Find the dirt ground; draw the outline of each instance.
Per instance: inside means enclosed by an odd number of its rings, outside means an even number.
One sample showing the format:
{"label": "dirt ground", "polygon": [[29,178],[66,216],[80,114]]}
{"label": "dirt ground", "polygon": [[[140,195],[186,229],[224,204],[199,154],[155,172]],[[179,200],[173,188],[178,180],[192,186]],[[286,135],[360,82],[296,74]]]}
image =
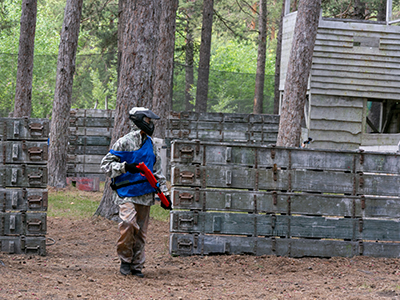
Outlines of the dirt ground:
{"label": "dirt ground", "polygon": [[47,247],[47,256],[8,255],[0,252],[0,299],[238,299],[400,299],[400,259],[380,259],[364,257],[323,259],[311,258],[294,259],[285,257],[265,256],[260,257],[244,255],[216,256],[173,257],[169,255],[168,248],[169,226],[167,222],[151,220],[147,250],[147,260],[143,279],[131,276],[125,277],[119,274],[119,263],[115,249],[115,242],[118,236],[116,223],[103,219],[72,220],[65,218],[52,218],[48,217],[48,236],[57,242],[53,245]]}

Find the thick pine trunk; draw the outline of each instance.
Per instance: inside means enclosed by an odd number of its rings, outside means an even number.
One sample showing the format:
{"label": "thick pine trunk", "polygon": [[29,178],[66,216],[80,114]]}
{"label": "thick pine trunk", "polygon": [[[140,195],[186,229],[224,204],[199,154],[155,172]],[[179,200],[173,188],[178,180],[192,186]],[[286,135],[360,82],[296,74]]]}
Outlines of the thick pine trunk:
{"label": "thick pine trunk", "polygon": [[22,9],[20,25],[19,51],[18,56],[18,61],[15,98],[14,109],[14,117],[31,117],[31,112],[32,80],[33,74],[34,44],[37,10],[37,0],[22,0]]}
{"label": "thick pine trunk", "polygon": [[201,39],[199,61],[198,76],[196,96],[196,101],[195,108],[196,112],[207,112],[207,99],[208,89],[209,69],[210,58],[211,44],[212,30],[213,12],[213,0],[204,0],[203,13],[203,17]]}
{"label": "thick pine trunk", "polygon": [[[131,0],[126,0],[124,10],[123,16],[125,24],[122,33],[123,44],[116,106],[114,127],[112,136],[111,145],[113,145],[117,139],[128,133],[132,123],[129,119],[129,110],[133,107],[138,106],[144,106],[151,107],[153,96],[153,90],[155,69],[156,65],[158,40],[158,33],[161,9],[159,1]],[[118,220],[118,208],[113,202],[112,191],[109,184],[110,180],[107,179],[101,203],[95,213],[108,219]]]}
{"label": "thick pine trunk", "polygon": [[292,47],[289,60],[284,92],[277,143],[278,146],[297,147],[300,145],[301,128],[301,122],[304,117],[304,106],[306,98],[308,80],[311,68],[312,59],[319,19],[321,4],[321,0],[305,0],[299,2]]}
{"label": "thick pine trunk", "polygon": [[282,3],[282,8],[279,25],[279,30],[277,38],[276,58],[275,65],[275,72],[274,93],[274,107],[273,114],[279,114],[279,110],[280,92],[279,88],[280,84],[280,70],[281,64],[282,42],[282,34],[283,20],[285,9],[285,0],[283,0]]}
{"label": "thick pine trunk", "polygon": [[156,68],[156,79],[154,85],[153,103],[152,108],[155,113],[160,116],[160,119],[156,121],[154,136],[160,138],[165,138],[165,131],[168,115],[172,107],[172,89],[174,53],[175,39],[175,27],[176,13],[178,6],[178,0],[162,0],[162,11],[160,20],[158,54]]}
{"label": "thick pine trunk", "polygon": [[255,87],[255,93],[253,109],[254,114],[263,114],[263,96],[264,88],[265,72],[266,50],[266,36],[267,14],[267,9],[266,0],[260,0],[259,5],[260,8],[259,13],[259,25],[258,48],[257,65]]}
{"label": "thick pine trunk", "polygon": [[77,49],[83,0],[67,0],[64,15],[64,19],[61,32],[61,36],[58,57],[55,93],[53,105],[50,135],[49,160],[48,162],[49,170],[49,185],[58,188],[66,187],[67,163],[68,131],[69,125],[69,117],[71,106],[71,100],[76,53]]}

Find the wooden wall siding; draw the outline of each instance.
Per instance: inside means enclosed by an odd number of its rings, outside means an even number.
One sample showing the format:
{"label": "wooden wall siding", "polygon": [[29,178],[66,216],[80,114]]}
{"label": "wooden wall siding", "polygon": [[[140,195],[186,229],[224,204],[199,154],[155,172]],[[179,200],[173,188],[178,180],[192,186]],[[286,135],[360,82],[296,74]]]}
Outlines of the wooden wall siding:
{"label": "wooden wall siding", "polygon": [[71,110],[70,117],[70,131],[68,155],[68,171],[67,175],[70,177],[98,177],[105,181],[105,175],[100,169],[100,163],[102,158],[106,155],[109,150],[114,122],[114,110],[86,109],[78,109],[76,110]]}
{"label": "wooden wall siding", "polygon": [[[373,153],[358,151],[319,150],[265,146],[176,140],[172,142],[172,198],[175,211],[171,211],[170,236],[171,253],[182,255],[221,253],[238,254],[242,253],[287,255],[295,257],[308,256],[319,256],[323,257],[364,255],[390,257],[397,257],[400,251],[394,247],[400,240],[400,228],[398,218],[400,211],[400,156],[393,154]],[[368,241],[383,241],[378,246]]]}
{"label": "wooden wall siding", "polygon": [[344,150],[358,149],[362,141],[362,136],[365,110],[364,108],[365,98],[353,98],[340,96],[322,95],[313,94],[311,97],[311,104],[309,116],[309,127],[308,136],[313,139],[312,148],[320,148]]}
{"label": "wooden wall siding", "polygon": [[316,43],[314,50],[311,78],[311,94],[335,95],[397,100],[400,96],[400,53],[400,28],[396,26],[390,26],[374,24],[333,21],[320,19]]}
{"label": "wooden wall siding", "polygon": [[[313,62],[311,74],[311,94],[333,95],[355,97],[360,97],[398,100],[400,95],[400,57],[399,53],[400,47],[400,27],[358,22],[347,22],[325,19],[320,19],[313,57]],[[292,13],[284,17],[281,71],[280,84],[280,90],[284,89],[287,68],[295,25],[296,13]]]}
{"label": "wooden wall siding", "polygon": [[21,253],[45,255],[46,251],[47,212],[48,202],[47,179],[48,173],[47,166],[48,152],[49,120],[45,119],[11,118],[0,118],[0,251],[9,253],[23,254]]}

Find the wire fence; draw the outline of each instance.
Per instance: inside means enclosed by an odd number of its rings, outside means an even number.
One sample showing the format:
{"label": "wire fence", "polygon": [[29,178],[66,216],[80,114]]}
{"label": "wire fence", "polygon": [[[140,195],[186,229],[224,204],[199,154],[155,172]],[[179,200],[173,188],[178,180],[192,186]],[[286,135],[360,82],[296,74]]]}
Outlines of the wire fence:
{"label": "wire fence", "polygon": [[[84,109],[95,108],[115,108],[117,89],[117,57],[116,53],[101,54],[77,55],[72,94],[72,108],[80,108]],[[255,74],[227,72],[210,69],[208,100],[208,110],[218,112],[230,112],[251,113],[253,109],[253,104],[255,84]],[[49,117],[51,113],[55,87],[57,63],[57,55],[35,55],[34,60],[32,91],[32,117],[39,118]],[[0,117],[8,117],[14,108],[14,103],[18,54],[8,54],[0,53]],[[174,67],[173,84],[173,110],[180,111],[185,110],[185,66],[177,63]],[[274,75],[265,76],[264,93],[264,113],[273,113]],[[195,99],[196,87],[194,83],[189,92]],[[194,67],[194,82],[197,83],[197,71]]]}

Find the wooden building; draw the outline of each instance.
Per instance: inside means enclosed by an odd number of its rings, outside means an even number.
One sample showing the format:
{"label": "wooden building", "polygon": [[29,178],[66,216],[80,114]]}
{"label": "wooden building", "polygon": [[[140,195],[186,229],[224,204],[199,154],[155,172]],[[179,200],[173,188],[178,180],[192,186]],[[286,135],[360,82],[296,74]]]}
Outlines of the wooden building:
{"label": "wooden building", "polygon": [[[313,57],[308,89],[308,97],[305,108],[305,122],[302,138],[312,137],[313,141],[313,148],[341,149],[345,150],[362,148],[370,150],[384,150],[383,146],[396,151],[400,136],[400,26],[390,25],[399,21],[374,22],[344,19],[329,19],[321,17],[319,23]],[[286,74],[294,32],[297,12],[286,12],[283,21],[282,56],[281,65],[280,84],[281,96],[284,90]],[[370,114],[371,106],[375,106],[374,117]],[[388,12],[391,8],[391,0],[388,0]],[[290,0],[286,0],[287,6],[290,7]],[[389,13],[387,19],[391,20]]]}

